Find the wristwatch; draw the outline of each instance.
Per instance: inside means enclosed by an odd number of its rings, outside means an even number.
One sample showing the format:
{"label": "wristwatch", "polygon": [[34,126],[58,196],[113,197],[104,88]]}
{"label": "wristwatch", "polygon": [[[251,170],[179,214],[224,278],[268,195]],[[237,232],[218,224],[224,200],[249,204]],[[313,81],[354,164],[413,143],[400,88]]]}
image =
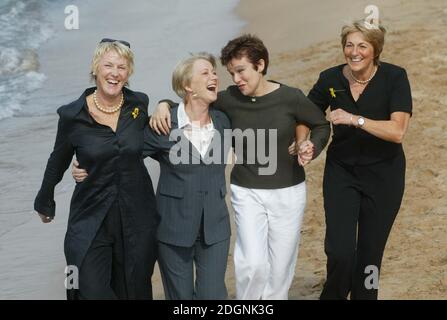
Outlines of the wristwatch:
{"label": "wristwatch", "polygon": [[365,125],[365,120],[364,118],[360,116],[361,117],[358,117],[357,121],[358,127],[363,127],[364,123]]}

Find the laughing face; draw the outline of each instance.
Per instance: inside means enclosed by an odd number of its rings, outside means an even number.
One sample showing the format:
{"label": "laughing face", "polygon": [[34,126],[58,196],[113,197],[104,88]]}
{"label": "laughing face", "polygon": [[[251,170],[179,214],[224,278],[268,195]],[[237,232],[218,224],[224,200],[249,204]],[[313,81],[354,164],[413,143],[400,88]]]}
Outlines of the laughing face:
{"label": "laughing face", "polygon": [[186,89],[191,95],[193,99],[200,99],[208,104],[215,101],[217,99],[218,85],[218,77],[216,71],[210,62],[203,59],[199,59],[194,62],[192,69],[192,77],[189,86],[186,87]]}
{"label": "laughing face", "polygon": [[227,69],[232,77],[233,81],[238,87],[242,94],[246,96],[256,96],[260,95],[258,91],[261,81],[263,77],[262,72],[264,68],[264,63],[262,59],[258,65],[256,70],[255,66],[246,56],[242,56],[242,58],[233,58],[227,65]]}
{"label": "laughing face", "polygon": [[353,72],[360,74],[367,74],[373,68],[374,64],[374,49],[371,43],[367,42],[364,38],[361,32],[353,32],[348,35],[346,41],[344,48],[344,53],[346,61],[349,66]]}
{"label": "laughing face", "polygon": [[100,59],[96,73],[96,84],[99,92],[111,98],[118,97],[121,93],[122,89],[128,80],[129,76],[129,67],[127,59],[121,56],[114,50],[108,50]]}

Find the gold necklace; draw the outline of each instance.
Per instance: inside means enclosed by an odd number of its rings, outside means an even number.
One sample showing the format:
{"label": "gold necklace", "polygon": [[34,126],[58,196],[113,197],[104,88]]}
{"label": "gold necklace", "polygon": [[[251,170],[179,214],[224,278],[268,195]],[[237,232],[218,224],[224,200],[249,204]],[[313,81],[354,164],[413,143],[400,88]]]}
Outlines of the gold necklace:
{"label": "gold necklace", "polygon": [[112,114],[120,110],[124,102],[124,95],[122,91],[121,93],[121,99],[119,104],[115,107],[109,108],[105,108],[100,105],[97,100],[97,95],[96,97],[97,90],[95,90],[93,94],[93,98],[96,108],[101,111],[107,114]]}
{"label": "gold necklace", "polygon": [[354,76],[350,67],[348,67],[351,78],[356,82],[363,85],[366,84],[371,81],[371,80],[375,75],[378,68],[376,67],[371,76],[366,80],[359,80]]}

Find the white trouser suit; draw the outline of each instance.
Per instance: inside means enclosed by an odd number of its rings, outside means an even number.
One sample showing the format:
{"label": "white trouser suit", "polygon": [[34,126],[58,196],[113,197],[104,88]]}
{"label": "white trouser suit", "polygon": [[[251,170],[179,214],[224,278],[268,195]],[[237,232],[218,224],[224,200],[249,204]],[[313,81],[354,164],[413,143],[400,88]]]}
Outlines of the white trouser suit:
{"label": "white trouser suit", "polygon": [[246,188],[231,184],[232,195],[231,199],[235,214],[235,221],[237,234],[234,252],[234,260],[236,283],[236,298],[253,300],[264,299],[288,299],[288,292],[294,276],[299,244],[301,228],[306,201],[306,186],[304,182],[294,186],[278,189],[258,189]]}

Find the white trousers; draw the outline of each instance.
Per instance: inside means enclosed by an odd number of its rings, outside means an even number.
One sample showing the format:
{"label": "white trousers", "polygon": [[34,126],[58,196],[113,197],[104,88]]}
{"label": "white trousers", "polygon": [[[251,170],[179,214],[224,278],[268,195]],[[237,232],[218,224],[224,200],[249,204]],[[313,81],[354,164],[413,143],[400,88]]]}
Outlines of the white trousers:
{"label": "white trousers", "polygon": [[277,299],[287,300],[289,289],[293,280],[298,252],[301,228],[306,201],[306,186],[303,182],[295,186],[278,189],[254,189],[246,188],[231,184],[231,199],[235,214],[236,240],[234,251],[234,260],[236,284],[236,299],[260,300]]}

